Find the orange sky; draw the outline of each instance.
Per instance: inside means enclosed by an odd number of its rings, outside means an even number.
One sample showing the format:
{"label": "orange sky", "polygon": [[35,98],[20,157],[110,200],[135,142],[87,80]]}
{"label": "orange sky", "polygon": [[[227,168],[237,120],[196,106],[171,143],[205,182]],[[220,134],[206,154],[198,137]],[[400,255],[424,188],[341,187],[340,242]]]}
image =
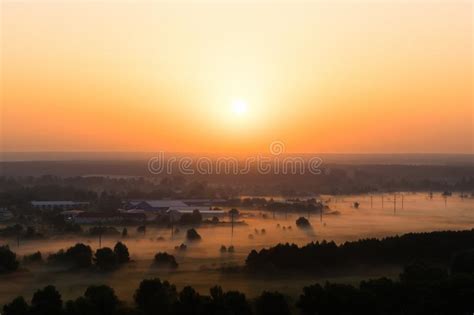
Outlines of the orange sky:
{"label": "orange sky", "polygon": [[[170,1],[9,1],[2,1],[1,23],[2,151],[159,151],[246,153],[266,151],[272,140],[283,140],[288,152],[383,153],[473,153],[473,10],[471,1],[305,1],[227,1],[211,2],[184,0]],[[235,99],[247,103],[247,112],[239,116],[232,112],[231,104]]]}

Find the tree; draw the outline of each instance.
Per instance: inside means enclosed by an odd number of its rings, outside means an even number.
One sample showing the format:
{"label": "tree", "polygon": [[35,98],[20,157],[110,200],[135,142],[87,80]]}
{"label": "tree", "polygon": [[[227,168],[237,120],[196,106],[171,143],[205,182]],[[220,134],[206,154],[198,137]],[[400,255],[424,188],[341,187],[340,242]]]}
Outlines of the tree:
{"label": "tree", "polygon": [[14,271],[18,269],[19,263],[16,258],[16,254],[10,250],[11,249],[7,246],[0,246],[0,274]]}
{"label": "tree", "polygon": [[430,266],[424,263],[419,262],[415,262],[405,266],[403,271],[400,275],[401,282],[409,283],[410,282],[427,282],[441,280],[447,278],[448,274],[447,274],[446,270]]}
{"label": "tree", "polygon": [[29,307],[25,300],[22,296],[15,298],[11,303],[4,305],[3,310],[3,315],[27,315],[29,311]]}
{"label": "tree", "polygon": [[181,216],[180,220],[179,220],[181,224],[198,224],[202,222],[202,216],[199,210],[195,209],[191,214],[186,213]]}
{"label": "tree", "polygon": [[310,222],[305,218],[303,217],[301,217],[296,220],[296,225],[300,228],[304,228],[302,229],[308,228],[312,227],[311,226]]}
{"label": "tree", "polygon": [[23,258],[23,262],[26,263],[39,263],[43,261],[42,255],[40,251],[38,251],[32,254],[26,255]]}
{"label": "tree", "polygon": [[128,232],[127,228],[124,227],[122,231],[122,238],[126,238],[128,236]]}
{"label": "tree", "polygon": [[138,308],[143,314],[148,315],[155,314],[159,310],[160,314],[170,314],[172,306],[177,300],[177,292],[175,286],[166,281],[162,282],[159,278],[143,280],[140,284],[134,295],[134,300]]}
{"label": "tree", "polygon": [[473,274],[474,272],[474,250],[467,250],[458,253],[455,255],[451,264],[451,272],[454,273],[460,273]]}
{"label": "tree", "polygon": [[107,247],[103,247],[105,248],[97,249],[97,250],[95,254],[95,262],[98,268],[104,271],[108,271],[116,269],[118,265],[118,261],[117,256],[112,249],[111,249]]}
{"label": "tree", "polygon": [[174,256],[164,252],[162,253],[160,252],[156,254],[154,258],[155,264],[159,267],[173,268],[177,268],[178,267],[178,263],[176,261]]}
{"label": "tree", "polygon": [[223,305],[225,309],[225,314],[234,315],[248,315],[252,314],[251,308],[246,298],[245,294],[241,293],[237,291],[229,291],[222,294],[222,299]]}
{"label": "tree", "polygon": [[114,253],[116,254],[119,265],[120,264],[126,263],[130,261],[130,256],[129,251],[126,245],[121,242],[117,242],[114,248]]}
{"label": "tree", "polygon": [[275,292],[264,292],[256,299],[256,311],[258,315],[290,315],[291,313],[287,302],[285,298],[281,293]]}
{"label": "tree", "polygon": [[65,312],[63,312],[67,315],[85,315],[83,314],[92,315],[102,315],[100,314],[99,314],[97,308],[92,303],[90,300],[84,297],[80,297],[75,300],[67,301],[65,304]]}
{"label": "tree", "polygon": [[303,293],[297,303],[303,314],[316,314],[320,315],[345,314],[365,314],[369,313],[370,303],[366,300],[367,296],[363,296],[358,289],[350,285],[342,284],[336,284],[326,283],[324,288],[317,284],[303,288]]}
{"label": "tree", "polygon": [[108,286],[104,285],[98,286],[92,286],[88,287],[84,295],[97,310],[99,314],[104,315],[113,315],[118,307],[119,301],[113,289]]}
{"label": "tree", "polygon": [[209,314],[208,310],[206,310],[206,302],[210,302],[203,297],[201,297],[191,286],[185,286],[179,294],[179,301],[175,305],[173,309],[173,314],[191,314],[189,315],[198,314]]}
{"label": "tree", "polygon": [[188,229],[187,232],[186,236],[187,240],[192,241],[197,241],[201,240],[201,237],[195,229]]}
{"label": "tree", "polygon": [[69,262],[73,263],[75,267],[82,268],[87,268],[91,266],[92,262],[92,249],[87,245],[81,244],[83,243],[78,243],[66,251],[66,257]]}
{"label": "tree", "polygon": [[61,296],[54,286],[48,285],[44,289],[36,291],[36,292],[33,296],[31,303],[31,313],[35,315],[60,315],[62,312],[62,301]]}
{"label": "tree", "polygon": [[144,236],[146,233],[146,227],[144,224],[143,226],[139,226],[137,229],[137,231],[138,233],[142,233]]}

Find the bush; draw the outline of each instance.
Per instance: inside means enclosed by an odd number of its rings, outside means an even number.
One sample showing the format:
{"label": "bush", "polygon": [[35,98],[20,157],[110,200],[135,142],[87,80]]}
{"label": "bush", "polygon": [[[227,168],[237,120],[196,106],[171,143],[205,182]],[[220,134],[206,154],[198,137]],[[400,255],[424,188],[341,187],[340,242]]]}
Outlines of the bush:
{"label": "bush", "polygon": [[178,267],[178,263],[176,261],[174,256],[169,254],[165,252],[161,253],[162,252],[155,254],[154,260],[155,264],[159,267],[176,268]]}
{"label": "bush", "polygon": [[16,254],[10,250],[8,246],[0,246],[0,273],[6,273],[15,271],[18,269],[19,263],[16,258]]}
{"label": "bush", "polygon": [[187,232],[186,236],[187,240],[192,241],[197,241],[201,240],[201,237],[195,229],[188,229]]}

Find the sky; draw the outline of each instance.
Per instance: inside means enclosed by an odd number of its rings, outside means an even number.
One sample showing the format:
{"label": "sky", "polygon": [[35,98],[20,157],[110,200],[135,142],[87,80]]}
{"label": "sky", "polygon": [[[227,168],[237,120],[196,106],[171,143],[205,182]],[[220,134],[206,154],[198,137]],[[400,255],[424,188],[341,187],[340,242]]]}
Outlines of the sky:
{"label": "sky", "polygon": [[473,153],[474,133],[473,94],[473,5],[471,1],[359,1],[355,0],[315,1],[264,0],[248,1],[140,1],[76,0],[64,1],[2,0],[1,8],[1,151],[162,151],[183,152],[250,153],[266,151],[273,140],[282,141],[287,153]]}

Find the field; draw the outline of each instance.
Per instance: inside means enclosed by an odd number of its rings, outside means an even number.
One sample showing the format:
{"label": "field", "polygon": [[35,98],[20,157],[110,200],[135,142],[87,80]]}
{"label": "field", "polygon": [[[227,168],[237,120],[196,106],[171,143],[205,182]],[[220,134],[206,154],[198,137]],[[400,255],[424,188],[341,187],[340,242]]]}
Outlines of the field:
{"label": "field", "polygon": [[[278,213],[264,212],[253,209],[242,209],[240,219],[246,224],[235,225],[233,233],[229,224],[201,226],[197,229],[203,240],[189,245],[187,250],[180,252],[173,248],[185,242],[185,227],[171,237],[171,230],[149,226],[146,235],[138,234],[134,228],[129,228],[129,236],[126,240],[119,238],[104,238],[101,245],[113,247],[116,241],[121,240],[128,246],[134,262],[114,272],[102,274],[89,271],[73,272],[44,264],[38,265],[27,265],[21,272],[0,276],[0,305],[18,295],[23,295],[28,299],[39,288],[49,284],[57,286],[66,299],[78,296],[91,284],[105,283],[113,287],[121,299],[130,300],[141,279],[157,277],[171,281],[180,288],[188,284],[206,294],[210,287],[218,283],[225,289],[237,289],[252,297],[266,290],[277,290],[291,296],[299,295],[302,286],[319,281],[329,280],[354,283],[363,278],[379,276],[397,276],[399,268],[386,268],[382,270],[362,270],[355,273],[327,275],[323,278],[298,274],[276,274],[269,277],[250,276],[239,273],[222,272],[218,269],[223,266],[243,265],[246,257],[252,249],[259,249],[287,242],[302,245],[312,241],[333,240],[338,243],[362,238],[387,236],[412,232],[471,229],[474,225],[474,198],[461,198],[456,194],[445,199],[437,193],[431,200],[428,193],[403,193],[403,209],[401,193],[397,193],[396,210],[394,212],[394,195],[385,194],[382,209],[382,195],[369,195],[331,196],[321,196],[328,202],[331,214],[325,213],[321,221],[319,214],[311,214],[312,231],[302,231],[295,226],[295,220],[300,216],[307,216],[307,213]],[[81,242],[88,244],[95,250],[99,245],[97,238],[72,237],[27,241],[21,241],[18,248],[15,241],[9,240],[11,249],[20,256],[40,250],[45,255]],[[158,270],[152,266],[154,254],[165,251],[174,255],[180,267],[175,271]],[[236,247],[234,253],[220,253],[220,245]],[[354,206],[354,202],[361,203],[357,210]]]}

